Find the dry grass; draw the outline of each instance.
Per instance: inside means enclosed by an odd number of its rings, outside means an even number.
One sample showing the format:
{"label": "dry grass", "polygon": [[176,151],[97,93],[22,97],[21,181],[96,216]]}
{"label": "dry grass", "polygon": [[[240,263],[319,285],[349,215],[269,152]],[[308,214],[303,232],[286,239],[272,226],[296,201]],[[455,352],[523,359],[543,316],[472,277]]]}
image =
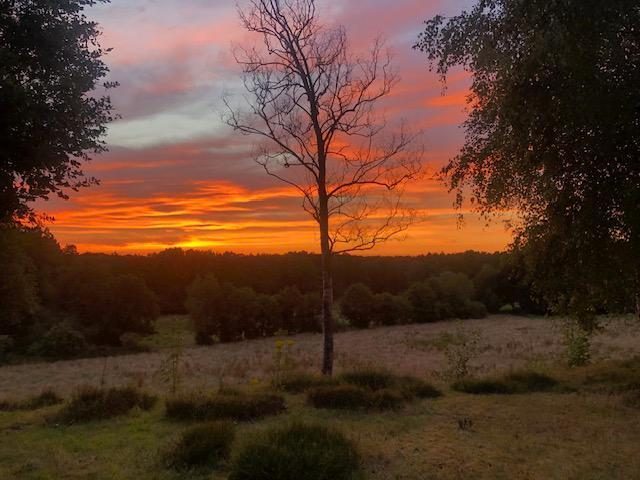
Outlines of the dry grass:
{"label": "dry grass", "polygon": [[[563,340],[558,320],[500,315],[481,320],[389,327],[340,333],[336,337],[336,365],[338,371],[361,366],[385,367],[399,374],[409,374],[437,381],[446,364],[443,348],[447,336],[460,330],[480,332],[479,354],[471,362],[477,374],[488,374],[509,369],[527,367],[546,368],[562,362]],[[36,394],[49,386],[67,395],[79,386],[88,384],[114,386],[131,384],[161,393],[167,390],[158,372],[171,343],[163,330],[160,350],[152,353],[0,367],[0,390],[6,397],[21,398]],[[185,346],[182,366],[183,388],[190,390],[218,387],[221,381],[227,384],[245,384],[269,381],[274,351],[274,338],[208,347]],[[593,339],[594,361],[622,358],[640,354],[640,326],[630,318],[613,318],[606,321],[606,328]],[[306,334],[293,337],[292,355],[299,368],[316,371],[320,359],[322,342],[320,334]],[[176,334],[186,342],[189,338],[181,331]],[[176,318],[178,325],[185,325],[184,319]],[[164,330],[168,328],[166,319],[162,319]]]}
{"label": "dry grass", "polygon": [[[498,316],[462,324],[444,323],[341,333],[337,339],[340,368],[352,369],[359,364],[383,366],[398,373],[430,375],[436,377],[443,365],[446,334],[461,328],[481,331],[481,351],[474,364],[484,374],[533,365],[542,366],[571,389],[555,392],[503,396],[462,394],[446,389],[443,398],[417,401],[391,412],[375,413],[316,410],[306,405],[304,395],[287,395],[288,413],[252,424],[238,425],[236,448],[264,428],[296,420],[329,425],[346,433],[359,447],[367,480],[435,480],[482,479],[607,480],[639,478],[640,409],[626,398],[640,386],[640,359],[610,362],[605,359],[627,359],[640,353],[640,327],[623,319],[613,319],[594,342],[594,365],[571,370],[561,365],[562,337],[551,320]],[[0,478],[40,479],[153,480],[194,479],[223,480],[229,471],[179,473],[164,468],[159,454],[184,431],[181,425],[165,420],[162,403],[149,412],[137,411],[127,416],[85,425],[53,426],[46,420],[57,411],[55,406],[35,411],[0,412]],[[217,384],[220,374],[229,382],[247,382],[258,376],[267,377],[275,343],[269,340],[185,350],[188,368],[184,389]],[[78,384],[99,383],[104,364],[101,359],[0,368],[0,390],[11,390],[16,399],[41,390],[44,385],[55,385],[60,391],[73,389]],[[105,378],[108,385],[127,383],[134,379],[158,390],[166,388],[152,376],[167,352],[152,353],[108,359]],[[306,368],[314,368],[320,352],[320,336],[304,335],[294,338],[293,356]]]}

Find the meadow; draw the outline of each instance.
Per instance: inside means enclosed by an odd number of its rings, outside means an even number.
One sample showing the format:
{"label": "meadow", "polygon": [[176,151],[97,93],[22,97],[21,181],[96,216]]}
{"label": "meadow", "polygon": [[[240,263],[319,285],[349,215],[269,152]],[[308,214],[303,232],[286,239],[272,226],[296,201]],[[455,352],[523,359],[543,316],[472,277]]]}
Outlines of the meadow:
{"label": "meadow", "polygon": [[[267,428],[297,420],[336,427],[353,442],[360,456],[364,479],[461,479],[465,478],[508,479],[583,479],[640,478],[640,459],[636,454],[640,439],[640,326],[630,317],[604,318],[602,330],[593,338],[591,363],[585,367],[567,368],[559,319],[497,315],[481,320],[401,326],[342,332],[336,336],[338,376],[343,371],[374,370],[418,377],[429,382],[443,393],[442,397],[419,399],[384,411],[315,409],[301,393],[282,393],[287,405],[284,413],[249,422],[237,422],[234,449]],[[3,399],[23,400],[50,388],[66,399],[83,384],[103,388],[132,385],[160,397],[152,409],[133,408],[129,413],[109,419],[67,424],[51,420],[65,406],[57,405],[29,410],[0,411],[0,478],[39,479],[170,479],[174,478],[221,479],[229,476],[225,462],[216,469],[176,471],[166,467],[163,460],[168,447],[193,423],[166,419],[164,399],[171,397],[173,386],[182,392],[205,392],[234,387],[250,394],[271,391],[274,377],[289,371],[313,371],[320,356],[321,335],[311,334],[202,347],[193,346],[186,317],[159,318],[155,334],[143,340],[150,352],[113,357],[5,366],[0,369],[0,389]],[[493,378],[512,371],[541,372],[557,380],[559,385],[549,391],[508,395],[473,395],[452,389],[451,368],[463,362],[469,378]],[[162,372],[167,360],[180,351],[177,388]],[[459,338],[467,338],[462,359]]]}

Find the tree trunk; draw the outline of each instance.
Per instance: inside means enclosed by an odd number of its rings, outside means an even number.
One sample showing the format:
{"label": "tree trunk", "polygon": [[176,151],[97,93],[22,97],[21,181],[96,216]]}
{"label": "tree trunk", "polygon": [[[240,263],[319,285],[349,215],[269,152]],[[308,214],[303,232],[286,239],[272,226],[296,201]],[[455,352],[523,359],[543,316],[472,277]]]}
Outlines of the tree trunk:
{"label": "tree trunk", "polygon": [[324,339],[322,373],[331,376],[333,372],[334,342],[334,322],[332,309],[333,305],[332,254],[329,241],[329,229],[328,208],[327,199],[321,195],[320,204],[320,215],[319,219],[320,227],[321,257],[322,285],[322,322]]}

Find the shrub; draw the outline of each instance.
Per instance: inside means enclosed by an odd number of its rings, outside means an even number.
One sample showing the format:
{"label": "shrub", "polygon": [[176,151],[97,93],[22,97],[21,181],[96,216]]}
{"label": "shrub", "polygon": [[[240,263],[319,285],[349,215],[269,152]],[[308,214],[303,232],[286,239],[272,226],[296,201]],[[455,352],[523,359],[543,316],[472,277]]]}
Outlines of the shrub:
{"label": "shrub", "polygon": [[452,389],[458,391],[471,394],[507,394],[514,393],[509,390],[508,386],[505,382],[498,380],[492,380],[488,379],[476,380],[467,379],[458,381],[452,384]]}
{"label": "shrub", "polygon": [[119,387],[107,389],[101,389],[93,387],[84,387],[75,394],[71,400],[62,410],[55,419],[67,423],[74,423],[105,419],[125,414],[137,407],[143,410],[151,410],[157,399],[132,387]]}
{"label": "shrub", "polygon": [[358,283],[351,286],[345,291],[340,303],[342,313],[352,326],[358,328],[367,328],[372,320],[374,312],[374,296],[370,289],[364,284]]}
{"label": "shrub", "polygon": [[177,420],[206,420],[229,419],[241,421],[248,421],[258,419],[266,416],[279,414],[286,410],[286,405],[284,400],[281,396],[269,394],[262,394],[240,395],[225,393],[210,396],[198,395],[176,397],[166,401],[166,417]]}
{"label": "shrub", "polygon": [[559,383],[553,378],[541,373],[526,371],[522,371],[509,374],[505,377],[506,382],[510,385],[513,391],[517,393],[521,393],[547,391],[554,389]]}
{"label": "shrub", "polygon": [[407,299],[402,296],[397,296],[386,292],[375,295],[373,307],[373,320],[374,324],[379,325],[391,326],[405,323],[410,315],[411,307]]}
{"label": "shrub", "polygon": [[342,374],[340,378],[346,383],[373,390],[378,390],[393,387],[396,379],[391,373],[385,371],[372,369],[347,372]]}
{"label": "shrub", "polygon": [[556,380],[546,375],[535,372],[530,372],[525,371],[511,373],[500,378],[492,379],[485,379],[473,380],[469,379],[456,382],[451,386],[455,390],[472,394],[516,394],[548,391],[554,389],[559,384]]}
{"label": "shrub", "polygon": [[334,386],[325,386],[313,388],[307,391],[307,396],[308,402],[316,408],[356,410],[365,409],[372,407],[372,394],[369,390],[353,385],[336,385]]}
{"label": "shrub", "polygon": [[46,389],[38,395],[24,401],[19,402],[7,400],[0,401],[0,411],[30,410],[34,410],[45,407],[59,404],[63,402],[63,399],[58,396],[52,389]]}
{"label": "shrub", "polygon": [[398,379],[397,387],[406,399],[417,398],[423,399],[426,398],[436,398],[442,396],[441,392],[430,384],[418,378],[410,376],[403,376]]}
{"label": "shrub", "polygon": [[82,333],[78,332],[67,320],[54,325],[37,341],[29,348],[30,353],[35,355],[54,358],[70,358],[78,356],[86,352],[89,347]]}
{"label": "shrub", "polygon": [[589,332],[576,322],[569,321],[565,326],[565,342],[568,366],[573,367],[583,366],[589,363],[590,359],[591,341]]}
{"label": "shrub", "polygon": [[292,372],[281,376],[278,387],[282,390],[291,393],[301,393],[306,391],[311,388],[321,386],[334,385],[338,382],[331,377],[315,375],[301,372]]}
{"label": "shrub", "polygon": [[372,408],[383,410],[397,409],[403,404],[406,398],[402,393],[396,390],[384,388],[371,393],[370,403]]}
{"label": "shrub", "polygon": [[273,428],[246,445],[234,461],[229,480],[352,480],[359,477],[359,457],[352,443],[339,432],[323,426],[315,426],[296,423],[288,426]]}
{"label": "shrub", "polygon": [[228,459],[235,434],[234,425],[230,422],[215,422],[190,428],[183,434],[168,454],[167,465],[172,468],[179,469],[186,469],[205,466],[214,467],[224,460]]}

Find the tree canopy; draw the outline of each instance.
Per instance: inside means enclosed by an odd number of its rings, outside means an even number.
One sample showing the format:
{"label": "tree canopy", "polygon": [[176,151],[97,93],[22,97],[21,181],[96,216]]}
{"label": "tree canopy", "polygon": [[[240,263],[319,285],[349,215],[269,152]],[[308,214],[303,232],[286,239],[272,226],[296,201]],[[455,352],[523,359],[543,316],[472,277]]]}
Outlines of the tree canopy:
{"label": "tree canopy", "polygon": [[[95,183],[95,179],[86,177],[82,170],[82,162],[88,160],[91,154],[105,151],[105,145],[102,139],[108,122],[113,119],[110,97],[93,92],[109,71],[102,58],[108,51],[100,46],[98,24],[87,19],[83,13],[85,7],[110,0],[7,0],[0,3],[0,222],[7,223],[17,220],[32,220],[36,217],[29,204],[38,199],[45,199],[54,194],[66,199],[67,192]],[[107,89],[116,85],[112,82],[102,84]]]}
{"label": "tree canopy", "polygon": [[470,72],[472,84],[468,99],[470,114],[464,125],[466,136],[464,146],[443,170],[452,190],[457,191],[457,205],[462,205],[467,191],[484,214],[515,208],[520,214],[515,245],[526,253],[539,290],[560,311],[569,311],[585,319],[593,316],[600,304],[619,300],[623,289],[629,303],[629,285],[640,291],[640,51],[640,5],[634,0],[528,0],[478,0],[472,9],[450,18],[437,16],[429,20],[415,47],[425,52],[430,64],[445,80],[452,68],[461,67]]}

